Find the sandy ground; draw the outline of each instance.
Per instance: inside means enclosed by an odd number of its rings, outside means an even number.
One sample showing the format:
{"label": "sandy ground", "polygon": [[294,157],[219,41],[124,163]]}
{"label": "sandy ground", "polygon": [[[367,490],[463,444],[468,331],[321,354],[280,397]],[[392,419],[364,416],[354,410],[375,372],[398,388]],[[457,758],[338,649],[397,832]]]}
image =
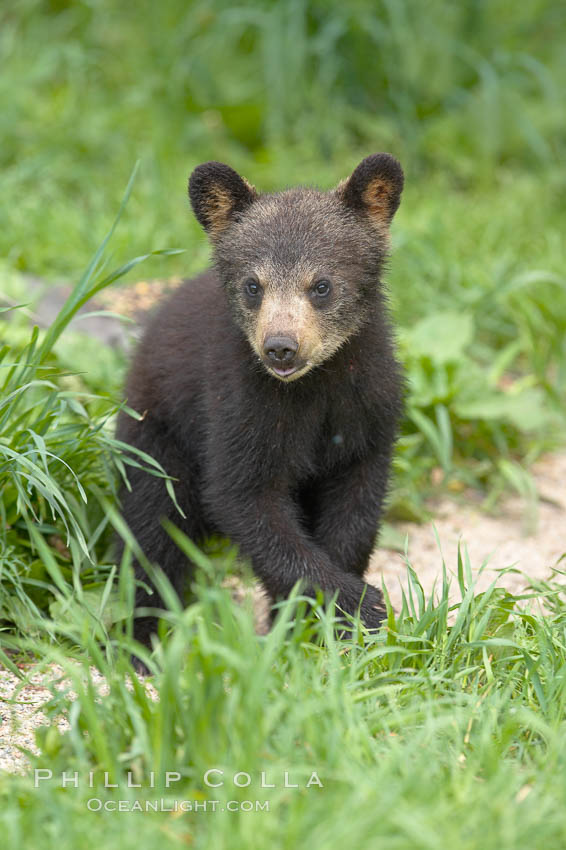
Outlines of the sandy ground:
{"label": "sandy ground", "polygon": [[[35,733],[38,728],[49,723],[47,716],[42,709],[50,699],[52,695],[50,688],[55,685],[56,690],[65,692],[65,698],[71,702],[77,698],[68,676],[60,665],[53,663],[40,670],[34,664],[18,664],[23,680],[7,669],[0,668],[0,772],[25,773],[29,766],[26,750],[35,755],[42,754],[36,743]],[[105,678],[92,666],[89,672],[91,681],[100,697],[108,693],[108,687]],[[57,727],[62,733],[70,728],[65,709],[54,719]],[[144,685],[150,699],[157,700],[159,694],[147,678]],[[83,668],[75,661],[71,663],[83,677]],[[128,680],[125,685],[131,690],[133,684]]]}
{"label": "sandy ground", "polygon": [[[446,499],[432,507],[434,521],[425,524],[403,523],[396,527],[408,540],[408,557],[427,594],[431,592],[435,581],[440,581],[443,557],[449,572],[456,573],[458,544],[466,545],[474,575],[486,559],[488,563],[478,580],[477,591],[484,590],[493,580],[497,569],[514,566],[530,578],[545,579],[551,577],[551,569],[566,552],[566,453],[543,456],[532,469],[539,495],[536,523],[533,534],[525,534],[525,502],[517,497],[508,497],[498,507],[497,516],[486,515],[480,508],[479,497],[470,491],[458,504]],[[394,606],[400,606],[401,589],[406,583],[404,554],[380,548],[373,554],[367,579],[380,587],[383,577]],[[500,584],[517,593],[526,585],[525,577],[514,572],[500,576]],[[441,551],[435,536],[435,528],[440,542]],[[566,570],[566,559],[561,566]],[[453,594],[458,595],[456,585]]]}

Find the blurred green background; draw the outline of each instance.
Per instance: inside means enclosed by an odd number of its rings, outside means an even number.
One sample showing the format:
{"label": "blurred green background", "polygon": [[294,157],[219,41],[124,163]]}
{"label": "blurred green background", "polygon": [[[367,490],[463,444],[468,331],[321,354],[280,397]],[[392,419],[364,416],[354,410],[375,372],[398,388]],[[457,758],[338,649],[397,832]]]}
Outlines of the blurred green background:
{"label": "blurred green background", "polygon": [[[76,273],[99,242],[119,201],[135,160],[142,158],[142,173],[116,244],[126,252],[173,245],[192,246],[188,267],[201,262],[203,248],[185,203],[185,181],[192,167],[206,158],[228,160],[267,190],[302,181],[327,186],[345,175],[366,153],[381,149],[395,152],[406,168],[408,189],[398,229],[405,239],[430,244],[439,228],[447,228],[463,252],[471,240],[479,256],[498,239],[502,265],[518,252],[499,218],[509,217],[522,226],[521,243],[524,260],[552,262],[552,235],[562,234],[566,129],[563,92],[566,88],[565,7],[561,2],[499,0],[354,2],[291,0],[237,4],[222,1],[140,0],[133,6],[112,0],[85,2],[18,0],[0,11],[2,217],[0,221],[0,250],[15,268],[51,276]],[[450,282],[445,269],[430,269],[421,257],[424,276],[434,275],[434,297],[441,298]],[[498,203],[484,219],[480,242],[475,219],[485,198]],[[186,257],[177,267],[186,270]]]}
{"label": "blurred green background", "polygon": [[[0,243],[5,278],[27,272],[51,280],[76,280],[111,223],[136,159],[142,164],[127,210],[110,245],[115,263],[156,248],[187,248],[184,254],[149,261],[129,277],[189,275],[208,263],[208,246],[188,207],[186,177],[197,163],[210,159],[226,160],[260,188],[272,191],[299,182],[331,187],[371,151],[388,150],[403,162],[407,189],[393,228],[394,252],[388,277],[401,349],[410,377],[408,416],[396,462],[398,474],[393,509],[400,516],[412,516],[434,480],[457,491],[467,484],[485,487],[492,505],[505,486],[533,495],[523,463],[564,440],[564,400],[566,393],[566,107],[566,4],[547,0],[463,0],[457,3],[411,0],[291,0],[234,4],[223,0],[140,0],[134,5],[111,1],[19,0],[0,9],[1,180]],[[124,363],[98,376],[89,355],[93,383],[118,395]]]}

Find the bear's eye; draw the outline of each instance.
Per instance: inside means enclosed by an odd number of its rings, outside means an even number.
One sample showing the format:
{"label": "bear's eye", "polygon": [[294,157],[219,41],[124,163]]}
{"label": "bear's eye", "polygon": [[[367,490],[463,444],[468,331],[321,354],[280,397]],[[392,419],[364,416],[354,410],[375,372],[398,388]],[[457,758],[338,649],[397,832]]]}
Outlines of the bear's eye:
{"label": "bear's eye", "polygon": [[315,284],[313,288],[313,293],[320,297],[326,297],[330,293],[331,287],[330,281],[326,279],[322,279]]}
{"label": "bear's eye", "polygon": [[252,278],[248,278],[245,283],[245,290],[248,295],[255,298],[259,295],[260,291],[260,286],[258,282]]}

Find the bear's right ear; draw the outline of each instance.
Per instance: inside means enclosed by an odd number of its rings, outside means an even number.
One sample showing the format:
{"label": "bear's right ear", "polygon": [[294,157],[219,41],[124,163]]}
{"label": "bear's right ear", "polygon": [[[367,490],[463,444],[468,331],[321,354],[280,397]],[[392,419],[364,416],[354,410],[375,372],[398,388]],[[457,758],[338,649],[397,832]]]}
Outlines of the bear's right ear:
{"label": "bear's right ear", "polygon": [[255,188],[230,167],[222,163],[212,161],[198,166],[190,175],[188,191],[192,207],[197,219],[213,240],[218,237],[238,214],[244,211],[258,196]]}

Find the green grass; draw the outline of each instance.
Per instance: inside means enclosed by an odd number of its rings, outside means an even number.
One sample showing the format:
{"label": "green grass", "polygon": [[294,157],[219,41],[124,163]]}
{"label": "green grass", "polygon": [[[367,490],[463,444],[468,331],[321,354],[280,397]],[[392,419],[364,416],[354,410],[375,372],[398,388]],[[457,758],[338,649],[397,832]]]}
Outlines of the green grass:
{"label": "green grass", "polygon": [[[426,497],[439,488],[480,487],[492,506],[506,488],[535,499],[527,465],[543,451],[564,445],[566,381],[565,171],[563,4],[544,0],[479,2],[331,0],[148,2],[21,0],[0,10],[2,205],[0,211],[0,292],[13,306],[31,303],[25,274],[76,281],[71,297],[48,332],[31,332],[25,307],[15,307],[10,323],[3,322],[0,356],[0,656],[8,667],[15,651],[40,666],[60,662],[66,680],[54,691],[37,767],[95,773],[96,791],[33,784],[30,777],[0,777],[0,825],[5,847],[163,847],[460,848],[564,848],[566,605],[562,573],[519,599],[496,587],[476,595],[464,551],[453,568],[462,601],[451,605],[440,556],[438,593],[427,600],[409,567],[409,598],[380,635],[336,643],[328,614],[292,623],[290,603],[269,636],[255,636],[250,611],[237,607],[218,583],[233,561],[200,556],[196,603],[183,612],[170,594],[161,646],[148,661],[160,699],[155,702],[133,678],[130,664],[133,581],[128,562],[114,564],[109,538],[116,525],[115,488],[126,463],[113,436],[126,358],[69,333],[67,326],[78,305],[119,279],[196,273],[208,263],[207,245],[187,206],[186,178],[196,163],[213,158],[229,162],[265,191],[303,181],[330,188],[372,150],[391,150],[406,169],[406,191],[393,227],[393,252],[388,277],[401,354],[409,376],[407,415],[396,456],[390,517],[423,516]],[[87,798],[172,799],[269,802],[269,812],[88,813]],[[252,775],[250,788],[205,786],[202,773],[211,766]],[[105,238],[136,160],[142,162],[111,241]],[[174,791],[161,788],[163,770],[182,773]],[[89,664],[105,675],[109,692],[97,693]],[[64,710],[71,730],[61,734],[54,721]],[[121,786],[115,791],[99,787],[104,772]],[[313,769],[325,787],[303,787]],[[124,788],[128,770],[144,789]],[[276,788],[258,788],[263,770]],[[283,787],[285,770],[300,789]],[[153,770],[158,787],[146,787]]]}
{"label": "green grass", "polygon": [[[448,578],[441,582],[436,599],[426,599],[414,573],[409,570],[409,592],[399,616],[390,611],[386,631],[376,637],[337,644],[332,635],[332,619],[319,610],[317,619],[292,623],[293,603],[284,607],[274,629],[265,638],[255,635],[250,611],[235,607],[227,592],[201,578],[197,603],[185,611],[169,614],[174,627],[154,663],[158,700],[148,694],[134,679],[120,638],[100,650],[77,624],[58,627],[76,651],[61,651],[32,641],[33,651],[63,665],[63,686],[52,683],[51,717],[66,709],[69,689],[77,695],[69,713],[70,731],[61,733],[53,725],[40,736],[43,752],[33,766],[53,770],[53,778],[34,788],[31,778],[4,780],[0,786],[5,802],[0,819],[7,849],[26,842],[39,847],[109,846],[119,840],[124,846],[269,847],[293,848],[306,839],[311,847],[402,848],[562,848],[566,835],[562,802],[566,768],[564,704],[566,658],[564,585],[558,579],[536,590],[548,600],[546,617],[526,598],[520,600],[493,586],[485,594],[475,595],[465,552],[461,553],[452,581],[460,583],[461,601],[448,603]],[[126,801],[126,806],[164,799],[169,810],[177,800],[198,801],[201,809],[179,816],[169,813],[88,813],[87,800]],[[62,771],[79,773],[82,789],[59,788]],[[228,804],[257,800],[269,810],[229,812]],[[223,770],[224,786],[208,788],[203,775],[211,768]],[[88,663],[105,674],[109,690],[99,695]],[[249,787],[236,788],[232,777],[241,770],[252,778]],[[181,775],[170,788],[165,788],[165,770]],[[322,784],[305,787],[314,770]],[[285,770],[298,788],[284,788]],[[261,788],[262,772],[275,788]],[[117,789],[104,789],[104,773]],[[88,773],[93,770],[93,788],[88,788]]]}
{"label": "green grass", "polygon": [[[125,475],[128,459],[121,456],[121,444],[113,438],[113,422],[119,406],[106,395],[93,393],[78,375],[63,372],[64,361],[53,349],[76,312],[95,294],[111,284],[145,259],[142,255],[109,273],[105,266],[105,250],[126,205],[134,180],[133,173],[116,220],[53,323],[42,334],[36,326],[21,346],[22,332],[18,322],[6,330],[13,343],[5,342],[0,350],[0,619],[26,632],[52,603],[54,591],[72,591],[83,604],[84,594],[104,586],[110,570],[110,584],[115,570],[107,563],[110,526],[104,500],[116,494],[116,482]],[[139,451],[134,462],[150,466],[156,474],[164,474],[157,463]],[[44,541],[48,538],[53,555]]]}

